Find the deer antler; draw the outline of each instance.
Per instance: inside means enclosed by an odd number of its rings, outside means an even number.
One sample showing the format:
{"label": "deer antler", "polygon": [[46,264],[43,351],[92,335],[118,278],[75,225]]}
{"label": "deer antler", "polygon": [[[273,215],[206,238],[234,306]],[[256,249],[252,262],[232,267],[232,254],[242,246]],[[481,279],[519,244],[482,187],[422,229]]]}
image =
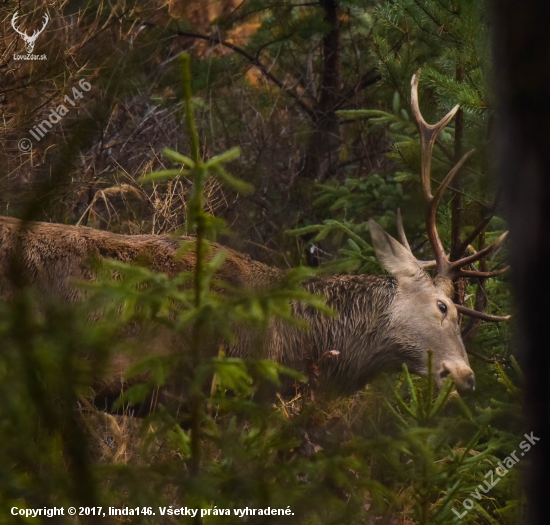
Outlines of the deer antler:
{"label": "deer antler", "polygon": [[[507,236],[507,231],[490,245],[469,256],[464,257],[455,261],[451,261],[446,253],[438,233],[436,225],[436,218],[438,206],[446,189],[464,164],[474,153],[473,149],[464,154],[461,158],[449,172],[435,193],[432,195],[431,182],[431,162],[434,145],[438,135],[449,123],[459,109],[458,104],[434,125],[427,124],[420,111],[418,95],[418,75],[413,75],[411,82],[411,108],[419,130],[421,142],[421,179],[423,195],[426,202],[426,222],[428,238],[434,253],[438,276],[452,280],[462,277],[472,277],[489,278],[504,273],[508,267],[499,270],[489,271],[467,270],[462,268],[481,259],[498,248]],[[507,321],[511,316],[492,316],[457,304],[458,312],[488,321]],[[400,213],[398,214],[398,229],[402,244],[408,247],[408,242],[403,242],[404,234]],[[419,262],[425,268],[429,267],[430,262]]]}
{"label": "deer antler", "polygon": [[504,316],[495,316],[466,307],[455,303],[455,306],[460,313],[476,318],[487,321],[493,322],[497,322],[508,321],[511,317],[510,315]]}
{"label": "deer antler", "polygon": [[433,125],[428,124],[423,118],[419,107],[418,92],[418,75],[413,75],[411,83],[411,100],[412,112],[419,129],[421,141],[421,177],[423,194],[427,203],[426,214],[426,221],[428,238],[434,252],[439,276],[454,280],[460,277],[490,277],[504,273],[509,268],[487,272],[483,272],[475,270],[463,270],[462,268],[479,260],[500,246],[507,235],[507,232],[502,235],[492,244],[470,256],[451,262],[445,251],[437,230],[436,223],[437,208],[445,191],[462,166],[474,153],[473,149],[466,153],[449,172],[433,196],[431,189],[431,160],[435,141],[440,132],[446,127],[459,109],[458,104],[437,123]]}
{"label": "deer antler", "polygon": [[[414,256],[411,248],[408,242],[403,226],[401,213],[398,207],[397,214],[397,227],[398,231],[399,239],[402,245]],[[430,269],[435,268],[437,264],[435,260],[429,261],[425,261],[417,260],[418,264],[424,269]]]}

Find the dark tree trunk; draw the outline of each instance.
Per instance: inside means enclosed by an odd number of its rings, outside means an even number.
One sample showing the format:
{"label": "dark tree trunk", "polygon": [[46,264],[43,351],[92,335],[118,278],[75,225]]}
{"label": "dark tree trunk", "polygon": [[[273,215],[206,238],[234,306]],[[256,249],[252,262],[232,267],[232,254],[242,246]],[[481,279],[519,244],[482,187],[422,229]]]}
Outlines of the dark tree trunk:
{"label": "dark tree trunk", "polygon": [[335,109],[338,102],[341,81],[340,74],[340,17],[339,0],[320,0],[320,5],[324,12],[324,20],[330,27],[329,32],[324,36],[322,44],[323,65],[321,85],[319,90],[320,94],[313,121],[314,128],[308,140],[305,156],[304,174],[306,178],[321,180],[325,178],[338,158],[340,143],[340,134],[338,118],[335,113]]}
{"label": "dark tree trunk", "polygon": [[[483,312],[487,308],[488,300],[485,288],[486,279],[481,278],[477,278],[477,287],[475,297],[474,309]],[[481,320],[473,317],[470,317],[462,333],[463,337],[465,341],[471,337],[482,322]],[[478,243],[477,247],[478,251],[485,247],[485,233],[483,230],[478,237]],[[488,271],[486,258],[484,258],[479,261],[479,271],[483,272]]]}
{"label": "dark tree trunk", "polygon": [[[451,223],[451,243],[450,260],[453,261],[460,259],[463,255],[461,251],[462,242],[461,238],[462,214],[462,186],[460,172],[455,179],[454,185],[457,190],[452,198],[451,205],[452,218]],[[464,119],[463,110],[459,109],[455,117],[454,163],[457,163],[462,156],[463,152],[462,142],[464,125]],[[454,283],[455,291],[454,302],[464,306],[465,290],[465,286],[464,279],[460,278]],[[459,64],[456,69],[455,77],[457,82],[463,82],[463,69]],[[459,316],[462,322],[461,316]]]}
{"label": "dark tree trunk", "polygon": [[550,262],[550,33],[547,28],[550,17],[550,3],[546,0],[505,0],[494,4],[494,13],[497,19],[495,46],[497,57],[497,73],[495,81],[499,98],[499,159],[511,236],[513,271],[512,275],[521,333],[520,340],[526,376],[526,396],[527,432],[541,439],[528,455],[531,468],[526,489],[529,508],[529,525],[542,525],[548,523],[550,484],[548,478],[550,471],[550,391],[548,387],[550,372],[550,349],[548,327],[550,316],[550,280],[547,275]]}

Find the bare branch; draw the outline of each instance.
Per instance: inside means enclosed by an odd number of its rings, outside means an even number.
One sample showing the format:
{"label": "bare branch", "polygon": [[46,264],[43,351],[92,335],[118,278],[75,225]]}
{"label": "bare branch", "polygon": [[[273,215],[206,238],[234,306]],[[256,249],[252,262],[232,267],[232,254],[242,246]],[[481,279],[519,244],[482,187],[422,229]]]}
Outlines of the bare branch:
{"label": "bare branch", "polygon": [[214,34],[212,35],[204,35],[186,31],[178,30],[177,33],[180,36],[205,40],[221,45],[239,54],[248,60],[253,65],[261,71],[263,75],[276,85],[283,91],[292,97],[296,102],[311,118],[315,118],[315,113],[313,109],[303,101],[301,97],[294,89],[287,87],[285,83],[272,74],[268,68],[262,64],[259,58],[254,56],[244,49],[236,45],[226,41]]}

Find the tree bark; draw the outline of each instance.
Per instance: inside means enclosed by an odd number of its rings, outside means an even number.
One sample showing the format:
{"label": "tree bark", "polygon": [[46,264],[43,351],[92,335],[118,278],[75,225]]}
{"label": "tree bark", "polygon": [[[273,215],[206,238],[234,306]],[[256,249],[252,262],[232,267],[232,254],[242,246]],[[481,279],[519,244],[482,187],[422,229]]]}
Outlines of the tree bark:
{"label": "tree bark", "polygon": [[[453,184],[458,191],[455,192],[451,202],[451,241],[450,260],[453,261],[460,259],[463,255],[460,251],[462,244],[461,238],[462,206],[462,185],[460,173],[458,173]],[[455,117],[454,157],[455,163],[459,161],[462,156],[463,147],[462,143],[464,124],[464,119],[463,110],[459,109]],[[454,283],[455,293],[454,302],[464,306],[465,290],[465,286],[464,279],[460,278]],[[463,68],[458,64],[456,68],[455,78],[457,82],[463,82]],[[460,314],[459,319],[461,325],[462,317]]]}
{"label": "tree bark", "polygon": [[337,162],[340,145],[340,135],[339,122],[335,112],[338,101],[341,81],[340,71],[341,41],[339,0],[320,0],[320,5],[324,12],[324,20],[330,27],[329,32],[324,36],[322,44],[323,54],[323,66],[319,100],[313,118],[313,129],[308,140],[305,156],[304,171],[305,178],[323,181],[329,173],[332,166]]}
{"label": "tree bark", "polygon": [[[517,304],[523,366],[526,376],[526,431],[541,440],[526,454],[530,465],[526,491],[528,502],[528,524],[541,525],[548,523],[548,508],[550,460],[550,391],[547,384],[550,371],[550,356],[548,326],[550,315],[550,280],[547,276],[550,259],[550,99],[550,33],[547,26],[550,19],[550,3],[544,0],[505,0],[494,4],[494,14],[497,20],[496,35],[494,44],[497,61],[497,75],[495,84],[498,90],[499,117],[500,121],[496,128],[500,134],[498,155],[511,236],[514,293]],[[518,436],[518,443],[525,438]]]}

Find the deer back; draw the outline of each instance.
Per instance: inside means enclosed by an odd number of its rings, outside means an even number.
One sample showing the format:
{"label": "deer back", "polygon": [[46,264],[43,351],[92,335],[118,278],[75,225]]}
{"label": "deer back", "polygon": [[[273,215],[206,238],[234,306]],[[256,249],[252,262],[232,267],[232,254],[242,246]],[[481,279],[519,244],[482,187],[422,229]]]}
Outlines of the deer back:
{"label": "deer back", "polygon": [[[172,276],[184,271],[191,271],[195,265],[194,253],[190,252],[183,258],[175,257],[183,241],[194,240],[183,236],[177,238],[167,235],[122,235],[82,226],[72,226],[50,223],[30,222],[26,223],[14,218],[0,217],[0,265],[3,270],[0,275],[0,296],[9,298],[17,285],[30,284],[40,293],[72,301],[81,297],[82,292],[70,284],[70,279],[93,280],[96,275],[91,264],[93,260],[112,259],[126,263],[139,262],[153,270]],[[267,266],[231,249],[223,248],[227,257],[219,271],[219,278],[231,284],[255,289],[276,282],[282,274],[279,270]],[[223,247],[213,242],[212,249],[213,255]]]}

